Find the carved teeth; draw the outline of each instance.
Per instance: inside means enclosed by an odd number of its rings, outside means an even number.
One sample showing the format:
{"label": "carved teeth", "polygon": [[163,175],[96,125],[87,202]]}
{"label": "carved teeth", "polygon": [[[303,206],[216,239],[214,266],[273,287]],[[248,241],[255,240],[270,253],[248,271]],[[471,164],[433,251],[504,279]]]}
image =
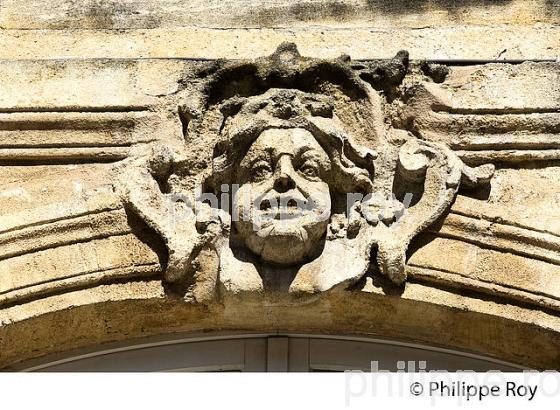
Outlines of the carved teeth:
{"label": "carved teeth", "polygon": [[287,204],[287,208],[290,209],[297,209],[297,203],[294,199],[290,199]]}
{"label": "carved teeth", "polygon": [[271,204],[269,200],[262,200],[260,204],[260,209],[261,211],[265,211],[271,209]]}

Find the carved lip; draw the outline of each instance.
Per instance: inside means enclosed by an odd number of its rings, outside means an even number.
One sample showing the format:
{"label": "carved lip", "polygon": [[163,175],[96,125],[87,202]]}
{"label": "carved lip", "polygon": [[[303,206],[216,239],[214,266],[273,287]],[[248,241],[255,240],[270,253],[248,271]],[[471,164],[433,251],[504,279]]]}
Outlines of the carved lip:
{"label": "carved lip", "polygon": [[[300,210],[304,209],[308,205],[308,201],[304,199],[289,196],[291,197],[277,198],[271,198],[272,200],[265,198],[260,201],[260,211],[279,210]],[[271,205],[274,203],[275,206]],[[280,204],[280,206],[277,205]]]}
{"label": "carved lip", "polygon": [[294,211],[287,209],[289,210],[283,211],[276,212],[275,219],[278,220],[294,219],[302,217],[306,214],[304,212],[297,210],[298,211]]}
{"label": "carved lip", "polygon": [[265,218],[278,220],[283,220],[294,219],[306,216],[309,213],[301,209],[293,208],[272,208],[265,211],[260,211],[260,215]]}

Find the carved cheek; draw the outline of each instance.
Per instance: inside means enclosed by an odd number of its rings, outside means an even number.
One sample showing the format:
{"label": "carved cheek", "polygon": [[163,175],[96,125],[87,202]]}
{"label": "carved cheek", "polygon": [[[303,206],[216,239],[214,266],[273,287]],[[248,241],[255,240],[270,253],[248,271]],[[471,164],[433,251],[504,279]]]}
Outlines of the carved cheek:
{"label": "carved cheek", "polygon": [[239,210],[240,214],[244,214],[251,218],[255,210],[259,209],[259,205],[260,201],[270,189],[272,185],[269,181],[262,181],[264,182],[252,183],[245,183],[238,189],[235,195],[235,207]]}
{"label": "carved cheek", "polygon": [[298,189],[307,197],[313,195],[315,196],[320,195],[328,194],[329,192],[328,184],[322,181],[311,181],[301,176],[297,176],[297,180],[296,181]]}
{"label": "carved cheek", "polygon": [[307,181],[308,187],[308,192],[306,196],[311,202],[313,212],[324,213],[327,217],[330,215],[331,203],[330,192],[328,184],[324,182],[313,182]]}
{"label": "carved cheek", "polygon": [[252,195],[253,190],[251,186],[253,184],[246,183],[241,186],[236,192],[234,198],[234,205],[239,216],[241,220],[245,220],[249,217],[251,209],[251,205],[253,200]]}

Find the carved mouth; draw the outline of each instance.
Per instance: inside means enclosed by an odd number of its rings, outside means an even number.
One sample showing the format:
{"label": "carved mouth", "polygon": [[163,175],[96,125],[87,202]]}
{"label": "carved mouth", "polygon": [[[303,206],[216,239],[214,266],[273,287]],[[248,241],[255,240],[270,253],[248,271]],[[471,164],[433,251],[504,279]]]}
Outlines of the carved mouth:
{"label": "carved mouth", "polygon": [[306,214],[305,204],[298,203],[297,199],[291,198],[287,202],[283,201],[278,201],[275,203],[283,202],[281,207],[272,206],[271,200],[264,199],[260,202],[259,209],[263,214],[272,216],[276,219],[291,219],[302,216],[305,212]]}
{"label": "carved mouth", "polygon": [[260,210],[263,211],[268,211],[272,209],[272,208],[271,204],[269,200],[265,199],[266,200],[262,200],[260,204]]}
{"label": "carved mouth", "polygon": [[292,199],[290,199],[287,203],[286,209],[298,209],[297,202],[296,200]]}
{"label": "carved mouth", "polygon": [[[299,209],[297,200],[293,198],[290,198],[285,205],[285,207],[281,206],[280,209],[290,209],[288,210],[295,209]],[[263,199],[260,203],[260,210],[262,211],[266,211],[272,209],[273,209],[270,200],[266,199]],[[305,202],[303,205],[305,206]]]}
{"label": "carved mouth", "polygon": [[285,220],[298,218],[304,216],[303,212],[299,210],[279,210],[276,214],[274,219],[279,220]]}
{"label": "carved mouth", "polygon": [[269,219],[282,220],[292,219],[302,217],[308,213],[303,210],[296,208],[275,208],[265,211],[261,211],[261,215]]}
{"label": "carved mouth", "polygon": [[[287,202],[285,200],[281,201],[276,201],[275,205],[273,208],[271,201],[267,199],[262,200],[259,205],[259,210],[267,212],[275,212],[279,211],[284,212],[300,212],[305,210],[306,203],[300,203],[303,201],[299,201],[299,205],[297,200],[293,198],[289,198]],[[280,207],[276,207],[278,203],[281,203]]]}

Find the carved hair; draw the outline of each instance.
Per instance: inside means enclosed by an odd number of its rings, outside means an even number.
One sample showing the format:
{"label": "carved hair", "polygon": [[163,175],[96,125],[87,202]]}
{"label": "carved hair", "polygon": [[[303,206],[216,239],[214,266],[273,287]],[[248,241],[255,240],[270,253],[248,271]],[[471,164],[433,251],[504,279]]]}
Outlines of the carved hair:
{"label": "carved hair", "polygon": [[271,89],[261,95],[245,98],[235,97],[225,101],[221,107],[223,118],[220,140],[214,148],[211,176],[207,180],[207,185],[215,189],[221,185],[235,183],[237,167],[252,144],[264,130],[275,128],[303,128],[310,132],[329,156],[333,168],[329,183],[338,193],[348,193],[352,192],[367,193],[372,192],[373,163],[376,153],[356,144],[345,131],[333,112],[332,98],[325,95],[306,93],[298,90],[280,89]]}

